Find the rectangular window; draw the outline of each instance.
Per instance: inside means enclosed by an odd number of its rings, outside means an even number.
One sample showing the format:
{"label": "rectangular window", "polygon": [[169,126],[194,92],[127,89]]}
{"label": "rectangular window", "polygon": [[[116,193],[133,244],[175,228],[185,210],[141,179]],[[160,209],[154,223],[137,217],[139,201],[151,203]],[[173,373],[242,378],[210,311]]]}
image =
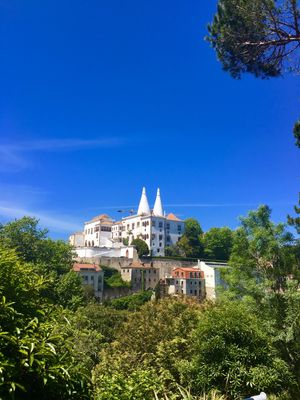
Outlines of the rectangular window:
{"label": "rectangular window", "polygon": [[152,226],[155,227],[155,221],[152,221]]}
{"label": "rectangular window", "polygon": [[135,227],[135,224],[133,222],[132,224],[132,229],[136,228]]}
{"label": "rectangular window", "polygon": [[159,222],[159,228],[162,228],[163,226],[163,222]]}
{"label": "rectangular window", "polygon": [[161,241],[163,237],[163,235],[159,235],[159,240]]}
{"label": "rectangular window", "polygon": [[170,223],[167,223],[166,226],[167,229],[170,229]]}
{"label": "rectangular window", "polygon": [[137,227],[140,227],[140,222],[137,222]]}

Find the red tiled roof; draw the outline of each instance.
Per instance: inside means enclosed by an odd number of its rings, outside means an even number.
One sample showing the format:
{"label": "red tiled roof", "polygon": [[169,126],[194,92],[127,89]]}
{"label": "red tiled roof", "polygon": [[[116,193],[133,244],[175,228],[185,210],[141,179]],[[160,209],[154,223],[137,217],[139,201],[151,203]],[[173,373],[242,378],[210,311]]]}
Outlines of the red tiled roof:
{"label": "red tiled roof", "polygon": [[[185,267],[187,268],[181,267],[177,268],[174,268],[172,272],[172,277],[176,277],[189,279],[190,277],[189,273],[193,273],[197,272],[199,277],[202,278],[204,277],[204,272],[197,268]],[[178,274],[175,273],[179,273],[180,270],[181,276]]]}
{"label": "red tiled roof", "polygon": [[172,213],[169,213],[166,218],[169,220],[176,221],[183,221],[181,220]]}
{"label": "red tiled roof", "polygon": [[73,266],[73,270],[76,272],[80,272],[82,270],[91,270],[91,269],[97,272],[101,271],[101,269],[98,265],[94,264],[82,263],[75,263]]}
{"label": "red tiled roof", "polygon": [[149,268],[156,269],[153,267],[148,263],[149,264],[142,263],[138,261],[134,261],[127,266],[121,267],[122,268],[126,269],[126,268],[130,269],[131,268],[139,268],[139,269],[143,268],[146,269],[144,268],[151,269]]}
{"label": "red tiled roof", "polygon": [[178,268],[174,268],[173,271],[175,271],[179,270],[185,272],[196,272],[200,270],[199,268],[187,267],[176,267]]}

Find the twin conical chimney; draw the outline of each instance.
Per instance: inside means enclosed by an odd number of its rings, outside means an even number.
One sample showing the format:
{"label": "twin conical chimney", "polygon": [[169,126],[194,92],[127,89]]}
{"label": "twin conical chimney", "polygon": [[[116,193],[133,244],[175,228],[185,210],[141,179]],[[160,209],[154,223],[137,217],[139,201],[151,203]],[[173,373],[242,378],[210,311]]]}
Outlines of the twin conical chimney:
{"label": "twin conical chimney", "polygon": [[138,213],[136,214],[141,215],[150,214],[150,209],[148,201],[146,194],[146,190],[144,186],[142,192],[142,193],[138,209]]}
{"label": "twin conical chimney", "polygon": [[[144,186],[143,188],[142,193],[138,209],[137,215],[148,215],[151,213],[148,201],[146,194],[146,190]],[[160,189],[158,188],[155,202],[153,211],[153,215],[157,216],[162,217],[164,216],[161,198],[160,193]]]}
{"label": "twin conical chimney", "polygon": [[163,217],[164,216],[163,211],[162,203],[160,193],[160,189],[158,188],[155,202],[154,206],[153,213],[155,216],[159,216]]}

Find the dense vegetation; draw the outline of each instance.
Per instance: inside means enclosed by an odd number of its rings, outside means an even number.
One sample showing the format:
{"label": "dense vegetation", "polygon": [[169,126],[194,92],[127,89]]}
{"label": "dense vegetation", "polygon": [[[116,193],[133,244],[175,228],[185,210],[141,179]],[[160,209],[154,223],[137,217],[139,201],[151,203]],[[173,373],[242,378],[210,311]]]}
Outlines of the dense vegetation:
{"label": "dense vegetation", "polygon": [[192,218],[190,218],[185,221],[185,232],[175,246],[166,247],[165,254],[172,257],[200,258],[209,260],[228,261],[231,253],[233,242],[234,232],[227,227],[216,228],[212,228],[208,231],[204,233],[198,221]]}
{"label": "dense vegetation", "polygon": [[[28,217],[0,226],[0,399],[89,399],[97,400],[124,399],[240,399],[263,390],[279,399],[294,399],[300,397],[300,297],[299,284],[300,246],[283,225],[271,223],[269,207],[264,206],[242,218],[240,227],[233,235],[223,228],[206,236],[206,249],[230,252],[230,269],[223,277],[228,284],[228,289],[221,291],[218,302],[200,304],[188,299],[168,298],[150,302],[151,292],[146,292],[114,300],[104,305],[95,302],[84,292],[79,276],[69,270],[72,264],[72,248],[66,243],[49,239],[46,231],[40,229],[37,220]],[[187,234],[198,236],[199,227],[194,223]],[[106,270],[107,280],[116,275],[114,271]]]}

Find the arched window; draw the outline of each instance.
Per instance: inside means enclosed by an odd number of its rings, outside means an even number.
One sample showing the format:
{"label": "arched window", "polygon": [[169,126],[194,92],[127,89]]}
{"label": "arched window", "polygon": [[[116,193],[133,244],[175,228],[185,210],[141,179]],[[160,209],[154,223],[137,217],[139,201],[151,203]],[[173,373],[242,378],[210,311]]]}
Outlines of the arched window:
{"label": "arched window", "polygon": [[126,253],[126,258],[129,258],[129,250],[127,248]]}
{"label": "arched window", "polygon": [[85,241],[85,247],[87,247],[87,241]]}
{"label": "arched window", "polygon": [[92,247],[94,247],[94,241],[92,241]]}
{"label": "arched window", "polygon": [[89,240],[88,245],[88,247],[91,247],[91,244]]}

